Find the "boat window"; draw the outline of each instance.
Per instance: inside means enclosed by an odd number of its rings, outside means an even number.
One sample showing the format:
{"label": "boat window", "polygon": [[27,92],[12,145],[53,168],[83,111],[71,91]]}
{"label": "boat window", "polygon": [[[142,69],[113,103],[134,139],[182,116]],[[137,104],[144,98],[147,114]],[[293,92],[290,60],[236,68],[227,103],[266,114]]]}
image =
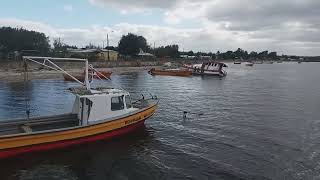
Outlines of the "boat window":
{"label": "boat window", "polygon": [[123,96],[119,96],[117,97],[112,97],[111,100],[111,110],[114,111],[125,109],[124,108]]}
{"label": "boat window", "polygon": [[132,107],[132,104],[131,99],[129,95],[126,95],[125,98],[126,107],[127,109]]}

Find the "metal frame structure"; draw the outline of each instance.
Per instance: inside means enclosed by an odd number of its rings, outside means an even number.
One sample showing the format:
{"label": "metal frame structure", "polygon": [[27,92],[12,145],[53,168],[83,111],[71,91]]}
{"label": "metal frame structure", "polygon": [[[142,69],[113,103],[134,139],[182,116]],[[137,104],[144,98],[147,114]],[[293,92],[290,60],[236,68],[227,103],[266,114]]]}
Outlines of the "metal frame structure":
{"label": "metal frame structure", "polygon": [[[89,76],[89,71],[88,73],[89,67],[88,61],[87,59],[69,58],[64,58],[46,57],[42,57],[28,56],[24,56],[22,57],[24,62],[29,61],[44,66],[48,68],[65,74],[69,76],[77,82],[82,85],[86,87],[87,90],[90,90],[90,84],[88,76]],[[85,64],[85,81],[84,83],[80,81],[76,78],[63,69],[53,62],[51,61],[73,61],[84,62]],[[90,69],[93,69],[96,73],[97,71],[93,68],[90,64]],[[106,76],[105,78],[107,79]]]}

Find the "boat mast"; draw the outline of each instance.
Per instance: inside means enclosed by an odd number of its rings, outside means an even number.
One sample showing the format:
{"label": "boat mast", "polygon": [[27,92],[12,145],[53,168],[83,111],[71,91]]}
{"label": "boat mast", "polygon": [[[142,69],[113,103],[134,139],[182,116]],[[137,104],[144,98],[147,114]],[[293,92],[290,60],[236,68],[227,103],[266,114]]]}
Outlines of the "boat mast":
{"label": "boat mast", "polygon": [[89,66],[87,58],[85,61],[85,86],[87,90],[90,90],[90,86],[89,77],[88,78],[89,74],[88,72]]}

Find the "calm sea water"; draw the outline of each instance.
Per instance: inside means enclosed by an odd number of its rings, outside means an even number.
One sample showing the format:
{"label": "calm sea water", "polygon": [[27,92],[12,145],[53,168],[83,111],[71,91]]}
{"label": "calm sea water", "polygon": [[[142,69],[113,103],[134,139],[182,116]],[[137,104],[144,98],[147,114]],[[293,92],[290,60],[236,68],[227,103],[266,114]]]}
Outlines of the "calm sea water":
{"label": "calm sea water", "polygon": [[[121,86],[134,93],[142,92],[155,94],[161,99],[157,113],[147,121],[145,127],[125,137],[118,138],[111,141],[104,141],[41,153],[28,154],[5,160],[0,160],[0,179],[182,179],[315,179],[320,179],[320,63],[283,63],[281,64],[258,64],[253,67],[229,64],[227,77],[222,79],[213,77],[187,77],[151,76],[144,72],[112,76],[112,82]],[[77,85],[59,80],[35,80],[30,83],[25,95],[30,97],[31,112],[32,116],[56,114],[71,111],[73,96],[65,91],[68,87]],[[25,111],[23,83],[0,82],[0,119],[24,117]],[[188,114],[187,119],[182,119],[182,109],[196,114]]]}

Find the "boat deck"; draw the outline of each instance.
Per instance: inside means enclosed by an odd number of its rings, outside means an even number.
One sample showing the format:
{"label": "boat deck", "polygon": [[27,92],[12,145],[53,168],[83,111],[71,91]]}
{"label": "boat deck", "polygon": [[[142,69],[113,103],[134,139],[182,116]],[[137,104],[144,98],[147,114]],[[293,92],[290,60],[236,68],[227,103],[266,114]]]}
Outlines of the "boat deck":
{"label": "boat deck", "polygon": [[72,127],[77,126],[79,125],[79,121],[76,114],[61,114],[63,115],[47,116],[43,117],[31,118],[29,120],[25,119],[21,119],[11,120],[0,121],[0,136],[14,134],[24,133],[28,133],[40,131],[56,129]]}

